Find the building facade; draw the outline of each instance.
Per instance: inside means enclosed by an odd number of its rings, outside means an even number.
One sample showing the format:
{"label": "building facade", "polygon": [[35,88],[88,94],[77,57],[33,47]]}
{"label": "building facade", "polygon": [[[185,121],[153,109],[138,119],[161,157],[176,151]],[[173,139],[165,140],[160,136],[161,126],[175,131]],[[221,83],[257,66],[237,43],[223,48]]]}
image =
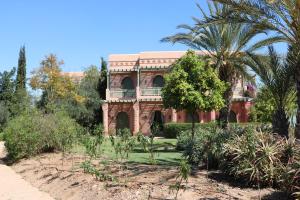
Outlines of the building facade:
{"label": "building facade", "polygon": [[[155,122],[161,124],[173,122],[180,123],[191,122],[192,116],[184,110],[178,111],[171,109],[165,109],[162,104],[161,89],[164,84],[164,76],[171,65],[186,53],[185,51],[178,51],[174,52],[142,52],[138,54],[117,54],[109,56],[108,88],[106,90],[106,101],[102,104],[103,116],[103,122],[105,134],[113,134],[118,128],[129,128],[136,135],[139,131],[146,135],[150,133],[151,125]],[[252,104],[250,98],[245,96],[247,89],[245,81],[241,78],[235,91],[233,103],[231,109],[230,118],[232,122],[247,122],[248,118],[249,110]],[[216,120],[218,116],[218,111],[204,112],[199,110],[196,117],[198,123],[204,123]],[[205,52],[199,52],[196,53],[202,56]]]}

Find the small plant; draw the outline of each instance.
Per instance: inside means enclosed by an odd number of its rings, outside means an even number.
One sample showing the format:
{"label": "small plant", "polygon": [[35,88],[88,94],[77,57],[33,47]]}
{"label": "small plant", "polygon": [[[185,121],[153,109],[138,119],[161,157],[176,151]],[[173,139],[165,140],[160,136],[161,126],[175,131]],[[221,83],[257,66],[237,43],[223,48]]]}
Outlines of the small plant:
{"label": "small plant", "polygon": [[185,181],[186,185],[188,181],[188,180],[191,170],[191,166],[189,165],[187,160],[182,160],[180,164],[179,171],[179,173],[176,178],[176,184],[169,187],[173,190],[176,190],[175,198],[173,199],[177,200],[179,191],[182,188],[186,189],[186,187],[181,184]]}
{"label": "small plant", "polygon": [[92,159],[97,157],[98,151],[100,148],[104,140],[104,137],[102,133],[103,132],[99,132],[94,136],[87,135],[84,139],[83,142],[85,149],[87,155]]}

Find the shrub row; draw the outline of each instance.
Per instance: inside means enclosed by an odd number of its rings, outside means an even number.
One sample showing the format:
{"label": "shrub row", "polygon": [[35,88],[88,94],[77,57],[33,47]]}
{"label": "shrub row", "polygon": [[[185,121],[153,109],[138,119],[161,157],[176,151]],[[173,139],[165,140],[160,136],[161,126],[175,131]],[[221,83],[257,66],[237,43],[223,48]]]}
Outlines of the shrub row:
{"label": "shrub row", "polygon": [[[191,130],[192,124],[193,123],[168,123],[164,125],[164,136],[168,138],[176,138],[182,132]],[[267,131],[271,130],[272,127],[271,124],[265,124],[253,122],[254,123],[232,123],[231,126],[235,127],[237,126],[242,127],[246,127],[250,126],[255,128],[258,130]],[[197,129],[201,128],[202,129],[208,129],[216,127],[217,124],[212,122],[210,123],[197,123],[195,124],[195,128]]]}
{"label": "shrub row", "polygon": [[65,114],[60,112],[45,115],[40,112],[36,111],[31,111],[33,112],[23,114],[11,120],[7,125],[3,132],[4,134],[5,145],[8,153],[9,158],[13,161],[16,161],[22,158],[33,156],[39,153],[57,150],[65,151],[71,148],[72,144],[73,144],[80,129],[76,122]]}

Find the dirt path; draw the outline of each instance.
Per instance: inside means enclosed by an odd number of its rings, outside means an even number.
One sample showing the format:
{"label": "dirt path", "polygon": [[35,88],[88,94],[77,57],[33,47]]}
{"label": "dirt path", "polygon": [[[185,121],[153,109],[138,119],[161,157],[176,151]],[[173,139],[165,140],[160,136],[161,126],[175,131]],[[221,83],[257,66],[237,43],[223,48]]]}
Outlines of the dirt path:
{"label": "dirt path", "polygon": [[27,182],[19,175],[13,171],[10,167],[6,166],[1,160],[5,155],[4,143],[0,141],[0,199],[3,200],[53,200],[53,198],[51,198],[49,194],[40,191],[36,188],[35,188]]}

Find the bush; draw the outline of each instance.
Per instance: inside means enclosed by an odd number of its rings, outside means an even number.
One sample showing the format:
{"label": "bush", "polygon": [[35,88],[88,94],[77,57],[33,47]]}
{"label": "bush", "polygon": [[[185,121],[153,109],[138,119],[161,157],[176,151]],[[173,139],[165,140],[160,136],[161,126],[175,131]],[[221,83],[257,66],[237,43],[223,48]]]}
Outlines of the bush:
{"label": "bush", "polygon": [[227,130],[223,130],[215,126],[210,125],[210,127],[201,128],[197,128],[195,134],[195,138],[193,142],[191,139],[191,131],[187,131],[183,132],[178,136],[177,141],[177,147],[176,145],[177,150],[183,150],[183,155],[187,158],[189,162],[195,165],[198,165],[202,163],[206,164],[208,168],[215,168],[219,165],[222,154],[224,144],[232,137],[244,134],[244,132],[248,130],[248,127],[242,127],[237,125],[233,125]]}
{"label": "bush", "polygon": [[13,119],[9,122],[4,130],[4,135],[5,145],[9,156],[12,161],[16,161],[22,158],[27,158],[38,154],[43,152],[56,150],[65,152],[67,150],[71,148],[76,138],[77,133],[80,130],[77,124],[65,114],[60,112],[52,114],[43,115],[43,114],[37,111],[32,111],[32,112],[23,114]]}
{"label": "bush", "polygon": [[[191,130],[192,127],[192,123],[168,123],[164,125],[164,136],[167,138],[175,138],[180,135],[181,132],[183,132]],[[207,128],[214,127],[217,125],[214,123],[196,123],[195,125],[195,129],[202,128]]]}
{"label": "bush", "polygon": [[9,119],[10,115],[10,113],[7,106],[3,103],[5,102],[0,101],[0,133],[4,128]]}
{"label": "bush", "polygon": [[229,174],[237,178],[246,180],[249,184],[269,186],[278,187],[289,194],[295,192],[300,189],[300,143],[292,139],[288,140],[273,134],[253,131],[233,138],[224,146],[224,153],[222,161],[223,170]]}

